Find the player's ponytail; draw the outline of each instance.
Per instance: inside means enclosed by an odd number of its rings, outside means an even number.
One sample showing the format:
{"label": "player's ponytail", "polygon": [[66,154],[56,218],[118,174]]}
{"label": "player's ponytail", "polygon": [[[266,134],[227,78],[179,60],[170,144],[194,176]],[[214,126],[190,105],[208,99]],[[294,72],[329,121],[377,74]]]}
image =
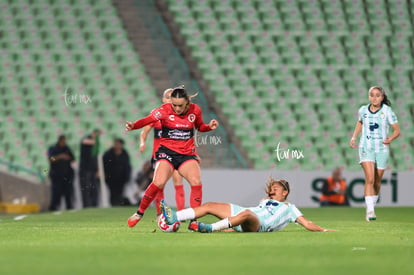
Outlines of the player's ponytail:
{"label": "player's ponytail", "polygon": [[382,106],[383,104],[387,105],[391,107],[391,103],[387,96],[385,92],[385,89],[379,86],[374,86],[370,88],[368,92],[369,93],[373,90],[375,89],[379,90],[382,94],[383,95],[383,99],[381,103]]}
{"label": "player's ponytail", "polygon": [[384,93],[383,95],[383,99],[381,103],[384,104],[385,104],[391,107],[391,103],[386,94]]}
{"label": "player's ponytail", "polygon": [[196,94],[192,95],[189,96],[186,91],[183,84],[173,89],[172,94],[171,92],[171,97],[174,98],[184,98],[189,102],[190,102],[192,98],[196,97],[198,95],[198,91]]}

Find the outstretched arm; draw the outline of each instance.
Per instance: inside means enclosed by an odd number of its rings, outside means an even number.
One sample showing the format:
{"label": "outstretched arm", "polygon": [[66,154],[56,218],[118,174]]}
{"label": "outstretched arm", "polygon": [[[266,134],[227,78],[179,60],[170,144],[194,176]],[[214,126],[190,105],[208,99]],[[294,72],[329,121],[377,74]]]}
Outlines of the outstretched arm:
{"label": "outstretched arm", "polygon": [[141,130],[140,139],[140,149],[139,147],[140,152],[144,152],[145,148],[146,148],[146,144],[145,144],[148,134],[152,127],[148,125],[146,125],[145,127],[144,125],[142,132]]}
{"label": "outstretched arm", "polygon": [[301,216],[297,218],[296,222],[303,226],[305,228],[310,231],[328,232],[331,232],[336,230],[325,229],[319,226],[311,221],[307,220],[305,217]]}
{"label": "outstretched arm", "polygon": [[157,116],[156,118],[152,113],[146,117],[136,121],[134,123],[127,121],[125,130],[128,131],[129,131],[142,128],[143,127],[158,120]]}

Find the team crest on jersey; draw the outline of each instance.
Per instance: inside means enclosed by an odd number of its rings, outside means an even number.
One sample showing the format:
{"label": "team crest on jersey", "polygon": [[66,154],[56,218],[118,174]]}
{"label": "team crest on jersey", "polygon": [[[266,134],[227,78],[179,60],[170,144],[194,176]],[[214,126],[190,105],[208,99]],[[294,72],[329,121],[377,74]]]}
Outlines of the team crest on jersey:
{"label": "team crest on jersey", "polygon": [[175,116],[174,115],[170,115],[169,118],[169,120],[174,121],[175,120]]}
{"label": "team crest on jersey", "polygon": [[381,112],[380,114],[380,118],[383,119],[385,118],[385,116],[384,112]]}
{"label": "team crest on jersey", "polygon": [[195,114],[189,114],[188,119],[191,123],[194,122],[196,117]]}
{"label": "team crest on jersey", "polygon": [[156,111],[154,114],[154,116],[156,119],[160,119],[162,116],[162,115],[160,111]]}

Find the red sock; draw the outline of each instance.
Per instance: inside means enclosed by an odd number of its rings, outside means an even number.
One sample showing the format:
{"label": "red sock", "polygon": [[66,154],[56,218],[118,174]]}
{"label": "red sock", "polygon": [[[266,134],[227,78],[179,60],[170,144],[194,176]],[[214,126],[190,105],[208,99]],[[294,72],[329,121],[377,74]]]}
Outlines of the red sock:
{"label": "red sock", "polygon": [[164,191],[162,188],[157,194],[154,200],[156,208],[157,215],[160,215],[161,213],[161,209],[160,204],[162,199],[163,201],[164,197]]}
{"label": "red sock", "polygon": [[162,189],[157,186],[153,183],[151,183],[147,188],[141,201],[138,211],[139,212],[142,214],[144,213],[156,196],[159,191],[162,190]]}
{"label": "red sock", "polygon": [[190,203],[190,207],[193,208],[200,206],[202,202],[202,185],[198,185],[194,186],[191,186]]}
{"label": "red sock", "polygon": [[185,203],[185,194],[183,185],[176,185],[175,188],[175,197],[177,210],[181,210],[184,209]]}

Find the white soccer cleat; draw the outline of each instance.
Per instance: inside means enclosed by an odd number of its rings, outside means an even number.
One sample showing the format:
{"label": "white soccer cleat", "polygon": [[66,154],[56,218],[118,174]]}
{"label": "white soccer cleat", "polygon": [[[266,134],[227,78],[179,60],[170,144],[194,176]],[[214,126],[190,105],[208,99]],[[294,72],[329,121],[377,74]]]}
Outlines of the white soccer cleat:
{"label": "white soccer cleat", "polygon": [[376,219],[376,217],[375,212],[371,211],[373,212],[367,212],[366,217],[366,221],[368,222],[377,220]]}

